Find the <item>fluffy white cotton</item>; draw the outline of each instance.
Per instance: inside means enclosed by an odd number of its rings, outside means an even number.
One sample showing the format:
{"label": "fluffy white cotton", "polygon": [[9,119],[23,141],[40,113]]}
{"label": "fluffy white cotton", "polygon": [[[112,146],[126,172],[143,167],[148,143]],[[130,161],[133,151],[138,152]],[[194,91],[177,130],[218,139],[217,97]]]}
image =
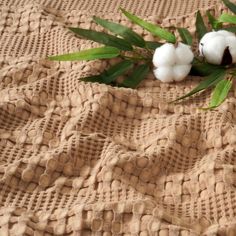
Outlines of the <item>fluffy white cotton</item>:
{"label": "fluffy white cotton", "polygon": [[226,40],[227,46],[229,46],[229,50],[233,59],[233,63],[236,63],[236,39],[235,35],[233,36],[227,37]]}
{"label": "fluffy white cotton", "polygon": [[164,67],[159,67],[155,69],[154,69],[153,73],[154,72],[155,77],[162,81],[163,82],[168,83],[173,81],[173,68],[170,66],[162,66]]}
{"label": "fluffy white cotton", "polygon": [[189,73],[191,69],[191,62],[193,61],[194,55],[189,46],[182,43],[178,43],[178,45],[176,48],[173,44],[167,43],[160,47],[155,50],[153,57],[153,63],[156,68],[155,68],[153,72],[156,78],[162,81],[163,82],[167,83],[175,81],[180,81],[184,79]]}
{"label": "fluffy white cotton", "polygon": [[223,57],[225,49],[228,47],[233,60],[232,62],[235,63],[236,61],[236,37],[234,33],[223,30],[218,31],[206,33],[202,38],[200,41],[199,47],[200,55],[205,57],[206,61],[212,64],[220,65],[222,62]]}
{"label": "fluffy white cotton", "polygon": [[190,48],[191,47],[187,45],[182,43],[179,43],[178,47],[175,49],[176,57],[176,62],[178,62],[178,64],[190,64],[192,62],[194,55]]}
{"label": "fluffy white cotton", "polygon": [[[175,49],[174,45],[170,43],[167,43],[156,49],[153,58],[153,63],[155,67],[163,66],[167,66],[172,65],[175,63]],[[160,56],[161,55],[163,56]]]}
{"label": "fluffy white cotton", "polygon": [[212,38],[210,42],[211,43],[205,43],[203,46],[202,51],[202,55],[206,58],[209,63],[216,64],[221,64],[222,59],[225,48],[225,40],[223,36],[217,36],[213,38]]}
{"label": "fluffy white cotton", "polygon": [[216,36],[217,36],[217,32],[213,32],[215,31],[211,32],[210,32],[204,35],[201,40],[199,44],[199,47],[200,55],[203,56],[202,52],[202,48],[205,43],[209,41]]}
{"label": "fluffy white cotton", "polygon": [[216,32],[214,32],[221,35],[225,37],[235,36],[235,34],[231,32],[224,30],[220,30]]}
{"label": "fluffy white cotton", "polygon": [[179,81],[183,80],[186,76],[187,75],[188,75],[191,69],[191,64],[187,64],[189,65],[176,65],[173,67],[173,71],[174,79],[175,81]]}

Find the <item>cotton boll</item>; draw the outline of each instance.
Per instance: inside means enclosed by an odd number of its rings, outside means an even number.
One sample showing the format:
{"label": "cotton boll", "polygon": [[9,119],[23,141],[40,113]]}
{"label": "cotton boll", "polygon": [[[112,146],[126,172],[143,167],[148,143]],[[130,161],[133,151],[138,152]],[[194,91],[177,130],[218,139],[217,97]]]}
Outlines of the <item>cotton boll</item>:
{"label": "cotton boll", "polygon": [[236,63],[236,49],[232,49],[231,48],[230,53],[232,56],[232,63]]}
{"label": "cotton boll", "polygon": [[178,43],[178,46],[176,47],[172,44],[167,43],[155,50],[155,53],[153,57],[153,63],[157,68],[153,70],[153,72],[156,78],[163,82],[167,83],[175,81],[181,81],[187,76],[191,69],[191,63],[194,57],[193,53],[190,47],[191,46],[186,45],[182,43]]}
{"label": "cotton boll", "polygon": [[207,33],[202,37],[200,42],[203,44],[207,42],[217,36],[218,36],[218,33],[214,31]]}
{"label": "cotton boll", "polygon": [[225,44],[225,40],[223,36],[217,36],[213,38],[209,41],[210,42],[205,43],[202,49],[202,53],[205,58],[206,58],[208,62],[213,64],[220,65],[222,60],[223,54],[226,47]]}
{"label": "cotton boll", "polygon": [[210,41],[212,41],[210,40],[217,36],[217,32],[213,32],[215,31],[207,33],[202,37],[201,41],[200,39],[199,47],[200,55],[203,56],[202,49],[205,44],[206,43]]}
{"label": "cotton boll", "polygon": [[153,57],[153,63],[155,67],[163,66],[167,66],[172,65],[175,63],[175,48],[173,44],[167,43],[163,45],[155,50]]}
{"label": "cotton boll", "polygon": [[185,65],[186,64],[190,64],[192,61],[194,57],[194,55],[190,48],[191,47],[187,45],[182,43],[179,43],[178,46],[175,51],[176,55],[176,60],[177,64],[181,64]]}
{"label": "cotton boll", "polygon": [[173,70],[171,66],[165,66],[157,68],[153,71],[155,76],[155,77],[163,82],[168,83],[168,82],[172,82],[173,80]]}
{"label": "cotton boll", "polygon": [[175,82],[176,81],[180,81],[184,79],[189,73],[191,69],[191,65],[175,65],[173,68],[173,73]]}
{"label": "cotton boll", "polygon": [[226,40],[226,46],[230,47],[229,48],[229,50],[233,60],[233,63],[236,63],[236,38],[235,36],[231,36],[229,37],[228,37],[224,40]]}
{"label": "cotton boll", "polygon": [[[213,64],[220,65],[227,65],[232,63],[236,63],[236,37],[234,33],[226,31],[227,30],[219,30],[221,31],[210,32],[205,34],[201,40],[199,45],[200,55],[205,57],[206,61]],[[227,47],[229,50],[230,55],[225,54]]]}

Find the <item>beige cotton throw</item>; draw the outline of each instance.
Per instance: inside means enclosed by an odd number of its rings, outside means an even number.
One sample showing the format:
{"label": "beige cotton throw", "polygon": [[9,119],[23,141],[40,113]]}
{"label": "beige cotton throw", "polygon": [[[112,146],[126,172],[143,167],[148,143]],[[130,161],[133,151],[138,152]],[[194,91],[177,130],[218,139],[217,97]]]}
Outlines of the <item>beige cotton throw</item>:
{"label": "beige cotton throw", "polygon": [[[218,0],[39,0],[0,0],[0,210],[0,236],[41,235],[96,235],[100,236],[121,235],[200,236],[236,236],[236,98],[235,86],[225,103],[215,111],[201,111],[196,108],[208,105],[210,95],[209,91],[176,106],[166,102],[183,94],[197,84],[199,78],[189,77],[186,81],[176,84],[162,84],[149,75],[137,90],[117,88],[100,84],[80,82],[79,78],[89,74],[96,74],[109,64],[113,64],[116,60],[87,62],[49,62],[45,56],[72,52],[96,46],[93,42],[78,38],[67,30],[67,26],[100,29],[91,22],[91,16],[96,15],[132,26],[118,11],[119,5],[149,20],[167,26],[174,25],[187,28],[194,34],[195,13],[198,9],[203,10],[210,9],[217,15],[225,9]],[[133,28],[147,39],[152,40],[151,36],[134,25]]]}

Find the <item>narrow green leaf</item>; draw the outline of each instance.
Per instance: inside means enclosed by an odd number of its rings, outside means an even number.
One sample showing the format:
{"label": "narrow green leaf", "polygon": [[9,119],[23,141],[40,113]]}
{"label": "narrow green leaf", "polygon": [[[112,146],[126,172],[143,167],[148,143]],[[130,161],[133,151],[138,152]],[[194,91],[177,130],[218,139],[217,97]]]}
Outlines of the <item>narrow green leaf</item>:
{"label": "narrow green leaf", "polygon": [[207,76],[211,74],[215,71],[219,69],[223,69],[223,67],[222,66],[210,64],[204,61],[200,61],[198,58],[194,58],[192,65],[191,72],[190,70],[190,75],[197,76]]}
{"label": "narrow green leaf", "polygon": [[176,42],[176,38],[173,34],[166,30],[162,28],[157,25],[155,25],[144,20],[130,13],[124,9],[122,8],[120,8],[123,14],[129,19],[136,24],[140,26],[153,34],[154,36],[158,36],[158,37],[167,41],[171,43],[175,43]]}
{"label": "narrow green leaf", "polygon": [[189,31],[185,28],[178,28],[178,31],[183,42],[184,43],[190,45],[192,45],[192,36]]}
{"label": "narrow green leaf", "polygon": [[212,29],[213,29],[217,30],[221,28],[222,28],[222,23],[220,22],[211,14],[209,10],[205,13],[207,13],[208,18],[210,25],[211,23]]}
{"label": "narrow green leaf", "polygon": [[228,0],[222,0],[225,5],[235,14],[236,14],[236,5],[230,1]]}
{"label": "narrow green leaf", "polygon": [[197,13],[196,22],[196,30],[199,41],[204,35],[205,34],[207,33],[207,29],[204,22],[201,14],[199,10]]}
{"label": "narrow green leaf", "polygon": [[86,82],[95,82],[102,83],[102,79],[101,75],[93,75],[95,76],[90,76],[82,78],[79,79]]}
{"label": "narrow green leaf", "polygon": [[101,47],[99,48],[94,48],[81,51],[73,53],[66,54],[53,56],[48,56],[49,60],[62,61],[86,60],[105,59],[117,57],[120,53],[120,52],[117,48],[111,47]]}
{"label": "narrow green leaf", "polygon": [[225,79],[217,83],[217,84],[213,92],[209,108],[213,108],[217,107],[223,103],[223,102],[226,98],[232,86],[232,81]]}
{"label": "narrow green leaf", "polygon": [[78,35],[93,41],[109,46],[119,48],[117,49],[128,51],[132,51],[133,49],[131,44],[123,39],[117,37],[112,35],[101,32],[96,32],[98,31],[84,29],[78,28],[69,28],[71,31]]}
{"label": "narrow green leaf", "polygon": [[228,13],[224,13],[219,17],[218,21],[220,22],[227,23],[231,23],[236,24],[236,16],[227,14]]}
{"label": "narrow green leaf", "polygon": [[128,60],[124,60],[124,61],[118,63],[112,66],[107,70],[103,71],[101,74],[97,75],[90,76],[82,78],[80,78],[80,80],[88,82],[95,82],[107,84],[110,84],[115,81],[118,76],[122,75],[126,72],[133,67],[133,62]]}
{"label": "narrow green leaf", "polygon": [[154,50],[159,47],[163,45],[162,43],[154,41],[145,41],[146,45],[146,48],[152,50]]}
{"label": "narrow green leaf", "polygon": [[120,24],[108,21],[95,16],[93,18],[96,23],[107,29],[113,33],[122,37],[133,45],[143,48],[145,47],[145,43],[144,39],[135,32],[129,28]]}
{"label": "narrow green leaf", "polygon": [[145,79],[145,78],[149,71],[149,66],[147,64],[144,64],[137,66],[134,70],[132,74],[123,81],[122,85],[126,87],[133,88],[137,87],[140,82],[144,79]]}
{"label": "narrow green leaf", "polygon": [[111,67],[106,71],[102,74],[102,79],[103,83],[109,84],[114,81],[118,76],[122,75],[126,72],[133,67],[134,62],[127,60],[125,60]]}
{"label": "narrow green leaf", "polygon": [[231,26],[222,28],[224,30],[230,31],[231,32],[236,33],[236,26]]}
{"label": "narrow green leaf", "polygon": [[217,70],[216,70],[211,74],[204,80],[200,82],[198,86],[185,95],[180,97],[173,101],[171,102],[175,102],[188,97],[193,95],[214,85],[224,78],[225,74],[226,74],[226,70],[224,69],[219,69]]}

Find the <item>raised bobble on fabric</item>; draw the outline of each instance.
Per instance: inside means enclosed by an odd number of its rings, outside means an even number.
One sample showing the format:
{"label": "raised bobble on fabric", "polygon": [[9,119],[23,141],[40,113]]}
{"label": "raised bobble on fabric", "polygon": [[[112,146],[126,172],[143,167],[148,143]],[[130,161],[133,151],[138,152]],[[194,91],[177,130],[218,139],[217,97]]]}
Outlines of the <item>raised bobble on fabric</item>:
{"label": "raised bobble on fabric", "polygon": [[112,223],[112,228],[111,229],[112,233],[117,234],[119,234],[121,231],[121,226],[120,222],[116,222],[114,220]]}
{"label": "raised bobble on fabric", "polygon": [[92,220],[91,227],[92,231],[100,231],[102,227],[102,219],[96,218]]}
{"label": "raised bobble on fabric", "polygon": [[30,182],[32,179],[34,175],[34,169],[30,168],[25,169],[22,173],[22,179],[27,182]]}
{"label": "raised bobble on fabric", "polygon": [[59,162],[55,159],[57,158],[52,158],[54,157],[50,158],[47,162],[46,166],[47,170],[53,171],[56,170],[57,166],[57,162]]}
{"label": "raised bobble on fabric", "polygon": [[143,168],[146,167],[149,161],[147,157],[141,157],[137,158],[137,165],[139,168]]}
{"label": "raised bobble on fabric", "polygon": [[42,174],[40,177],[39,181],[39,185],[43,187],[48,187],[50,183],[50,176],[46,174]]}

